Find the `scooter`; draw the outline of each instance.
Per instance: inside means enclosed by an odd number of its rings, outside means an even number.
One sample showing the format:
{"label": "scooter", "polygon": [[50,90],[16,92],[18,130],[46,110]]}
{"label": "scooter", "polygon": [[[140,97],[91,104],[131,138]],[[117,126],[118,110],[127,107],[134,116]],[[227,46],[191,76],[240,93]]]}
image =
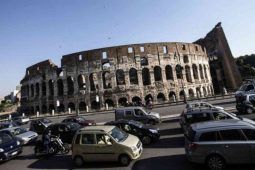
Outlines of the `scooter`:
{"label": "scooter", "polygon": [[58,153],[65,154],[69,153],[70,148],[68,144],[67,143],[63,143],[61,139],[57,136],[52,136],[54,135],[50,136],[50,141],[48,145],[48,150],[47,152],[47,148],[43,143],[43,141],[38,141],[35,146],[34,148],[34,152],[35,156],[44,156],[42,155],[49,156],[54,155]]}

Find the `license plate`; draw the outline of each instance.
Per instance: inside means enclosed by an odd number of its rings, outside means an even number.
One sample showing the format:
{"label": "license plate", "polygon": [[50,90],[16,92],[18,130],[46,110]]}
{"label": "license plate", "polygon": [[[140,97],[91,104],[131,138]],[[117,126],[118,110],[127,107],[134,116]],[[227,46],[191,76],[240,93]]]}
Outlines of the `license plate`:
{"label": "license plate", "polygon": [[17,154],[17,151],[14,152],[10,154],[12,155],[12,156]]}

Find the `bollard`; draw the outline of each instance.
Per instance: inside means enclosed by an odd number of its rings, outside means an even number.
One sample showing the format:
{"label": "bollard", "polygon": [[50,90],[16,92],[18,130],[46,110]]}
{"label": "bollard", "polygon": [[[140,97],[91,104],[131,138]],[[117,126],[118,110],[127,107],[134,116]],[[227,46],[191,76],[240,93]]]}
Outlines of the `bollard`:
{"label": "bollard", "polygon": [[68,113],[71,114],[71,108],[68,108]]}
{"label": "bollard", "polygon": [[87,105],[86,108],[86,112],[89,112],[89,109]]}
{"label": "bollard", "polygon": [[37,117],[39,117],[39,111],[37,111],[36,114]]}
{"label": "bollard", "polygon": [[54,116],[55,112],[53,108],[52,112],[52,116]]}

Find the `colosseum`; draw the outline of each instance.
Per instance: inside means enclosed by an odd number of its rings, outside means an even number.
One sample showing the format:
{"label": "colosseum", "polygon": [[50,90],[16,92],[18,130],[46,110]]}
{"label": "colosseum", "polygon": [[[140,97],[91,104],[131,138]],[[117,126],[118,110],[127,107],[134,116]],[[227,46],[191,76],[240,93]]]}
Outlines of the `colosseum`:
{"label": "colosseum", "polygon": [[57,66],[49,60],[43,61],[27,68],[25,76],[21,81],[22,86],[21,91],[21,108],[25,113],[34,114],[59,114],[65,112],[74,113],[89,112],[97,110],[101,110],[110,109],[114,107],[120,107],[132,102],[135,103],[144,103],[150,98],[156,103],[168,103],[210,96],[214,94],[210,72],[210,68],[206,51],[206,49],[195,43],[179,43],[164,42],[160,43],[152,43],[136,44],[104,48],[79,52],[63,56],[61,60],[61,67]]}

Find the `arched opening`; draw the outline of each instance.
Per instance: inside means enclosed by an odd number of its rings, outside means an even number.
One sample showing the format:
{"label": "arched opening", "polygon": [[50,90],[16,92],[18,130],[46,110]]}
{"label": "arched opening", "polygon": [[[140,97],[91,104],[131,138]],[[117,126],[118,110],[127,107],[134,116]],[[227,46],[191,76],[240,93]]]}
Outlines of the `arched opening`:
{"label": "arched opening", "polygon": [[150,73],[148,68],[143,68],[142,71],[142,73],[143,85],[150,85],[151,83],[150,77]]}
{"label": "arched opening", "polygon": [[68,78],[67,76],[67,83],[68,91],[68,95],[73,95],[74,93],[74,81],[73,77],[69,76]]}
{"label": "arched opening", "polygon": [[165,68],[166,79],[169,80],[173,80],[173,74],[172,67],[169,65],[168,64]]}
{"label": "arched opening", "polygon": [[181,92],[180,90],[179,97],[180,101],[184,101],[185,95],[185,93],[183,89]]}
{"label": "arched opening", "polygon": [[202,66],[203,65],[199,64],[200,77],[202,79],[204,79],[203,70]]}
{"label": "arched opening", "polygon": [[202,97],[200,88],[198,87],[196,88],[197,98],[201,98]]}
{"label": "arched opening", "polygon": [[84,102],[80,102],[79,105],[79,111],[86,111],[86,103]]}
{"label": "arched opening", "polygon": [[42,95],[45,96],[46,96],[46,83],[44,82],[42,82],[42,88],[41,86],[42,90]]}
{"label": "arched opening", "polygon": [[52,113],[53,109],[55,112],[55,108],[53,104],[51,104],[50,103],[48,112],[51,113]]}
{"label": "arched opening", "polygon": [[172,102],[176,102],[176,96],[175,92],[171,91],[169,94],[169,101]]}
{"label": "arched opening", "polygon": [[211,93],[209,85],[207,88],[207,92],[208,96],[211,96]]}
{"label": "arched opening", "polygon": [[154,69],[154,77],[155,81],[162,81],[162,74],[161,67],[157,66],[155,66]]}
{"label": "arched opening", "polygon": [[108,89],[112,87],[111,84],[111,79],[110,72],[108,71],[104,71],[102,75],[103,81],[103,85],[104,89]]}
{"label": "arched opening", "polygon": [[194,63],[192,66],[194,79],[198,79],[198,72],[197,67]]}
{"label": "arched opening", "polygon": [[97,81],[97,77],[96,73],[91,73],[89,77],[90,83],[90,89],[91,91],[95,91],[96,90],[95,81]]}
{"label": "arched opening", "polygon": [[84,75],[79,75],[78,78],[78,84],[79,90],[86,90],[86,86],[85,77]]}
{"label": "arched opening", "polygon": [[92,101],[91,104],[91,109],[94,110],[99,110],[100,108],[100,102]]}
{"label": "arched opening", "polygon": [[120,106],[127,106],[127,98],[123,97],[121,98],[119,98],[118,102]]}
{"label": "arched opening", "polygon": [[63,103],[62,102],[58,108],[58,110],[60,113],[64,113],[65,111],[65,107]]}
{"label": "arched opening", "polygon": [[165,100],[165,95],[163,93],[159,93],[157,96],[157,99],[158,103],[163,103]]}
{"label": "arched opening", "polygon": [[46,105],[42,105],[42,114],[46,114],[47,112],[47,106]]}
{"label": "arched opening", "polygon": [[138,84],[138,80],[137,71],[135,68],[132,68],[129,70],[130,84]]}
{"label": "arched opening", "polygon": [[49,92],[49,96],[54,96],[54,87],[53,80],[49,80],[48,82]]}
{"label": "arched opening", "polygon": [[207,97],[207,92],[205,87],[203,87],[203,93],[204,97]]}
{"label": "arched opening", "polygon": [[141,57],[140,62],[142,67],[143,66],[147,66],[148,64],[148,59],[145,57]]}
{"label": "arched opening", "polygon": [[63,96],[64,90],[63,83],[62,79],[58,79],[57,83],[58,89],[58,96]]}
{"label": "arched opening", "polygon": [[139,106],[140,105],[142,101],[140,97],[136,96],[135,95],[132,99],[132,101],[135,106]]}
{"label": "arched opening", "polygon": [[185,67],[185,70],[187,82],[192,82],[191,73],[190,68],[187,64]]}
{"label": "arched opening", "polygon": [[189,97],[191,100],[195,98],[195,95],[193,89],[189,89]]}
{"label": "arched opening", "polygon": [[187,55],[184,55],[183,58],[184,63],[189,63],[189,59]]}
{"label": "arched opening", "polygon": [[175,71],[176,69],[176,75],[177,79],[182,79],[182,69],[181,65],[176,65]]}
{"label": "arched opening", "polygon": [[32,83],[31,88],[31,97],[34,97],[34,85]]}
{"label": "arched opening", "polygon": [[145,98],[146,104],[148,100],[149,101],[150,98],[152,102],[153,100],[153,98],[151,94],[149,94],[145,96]]}
{"label": "arched opening", "polygon": [[116,71],[116,75],[117,85],[124,85],[125,83],[125,75],[123,70],[121,69],[119,69]]}
{"label": "arched opening", "polygon": [[207,71],[206,66],[205,64],[204,66],[204,70],[205,78],[208,79]]}
{"label": "arched opening", "polygon": [[39,96],[40,92],[40,90],[39,83],[36,83],[36,96]]}
{"label": "arched opening", "polygon": [[113,108],[114,106],[114,102],[110,99],[106,99],[105,102],[105,106],[108,105],[108,108]]}
{"label": "arched opening", "polygon": [[71,102],[68,104],[68,109],[70,109],[71,113],[74,111],[75,111],[75,104]]}

